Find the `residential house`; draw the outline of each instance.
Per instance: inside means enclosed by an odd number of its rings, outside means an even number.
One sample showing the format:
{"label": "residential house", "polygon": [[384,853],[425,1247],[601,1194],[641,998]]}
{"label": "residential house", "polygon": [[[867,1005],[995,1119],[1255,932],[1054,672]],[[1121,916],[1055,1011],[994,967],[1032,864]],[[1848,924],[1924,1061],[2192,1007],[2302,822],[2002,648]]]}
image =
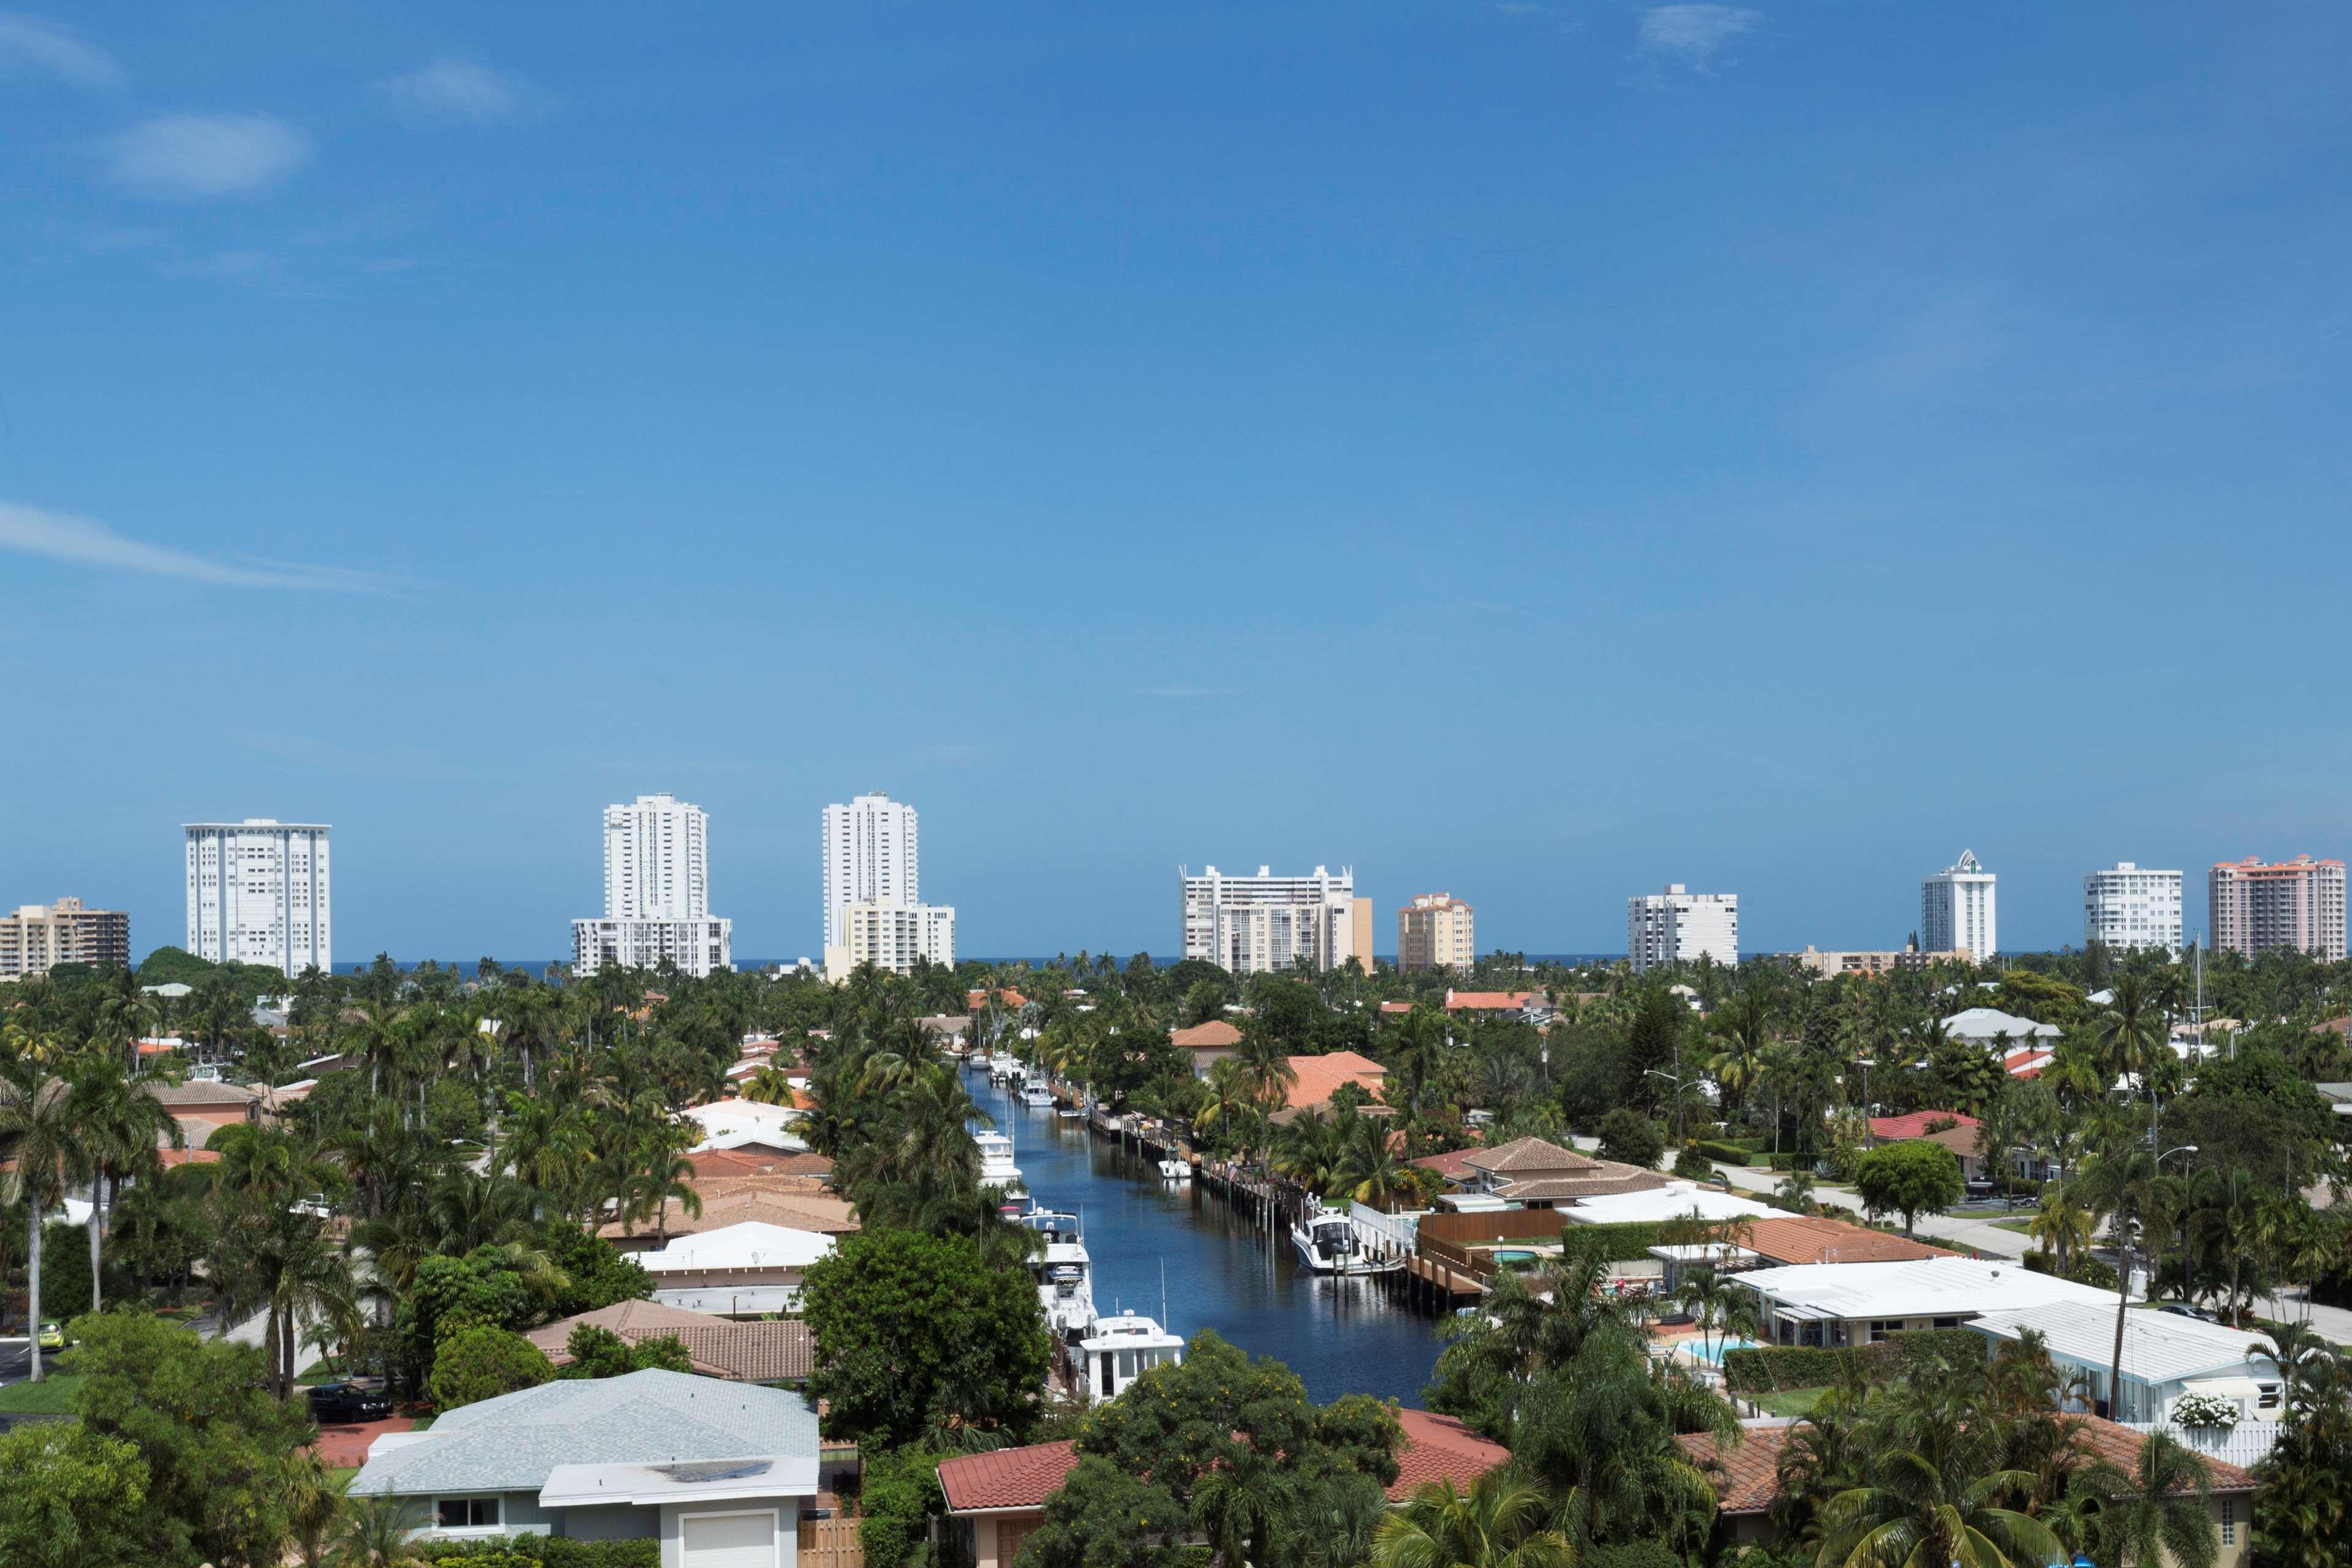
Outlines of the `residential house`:
{"label": "residential house", "polygon": [[1525,1137],[1497,1146],[1474,1148],[1413,1162],[1436,1170],[1461,1190],[1440,1198],[1440,1206],[1460,1210],[1563,1207],[1595,1197],[1669,1187],[1667,1176],[1625,1163],[1594,1159],[1539,1138]]}
{"label": "residential house", "polygon": [[1557,1012],[1542,991],[1495,992],[1447,990],[1444,1007],[1450,1016],[1495,1017],[1525,1022],[1540,1026],[1549,1022]]}
{"label": "residential house", "polygon": [[653,1221],[640,1221],[626,1226],[615,1220],[602,1226],[599,1233],[625,1253],[653,1249],[681,1237],[712,1233],[749,1222],[829,1236],[854,1234],[860,1228],[853,1205],[844,1198],[803,1187],[793,1178],[712,1178],[691,1184],[702,1205],[698,1215],[674,1203]]}
{"label": "residential house", "polygon": [[1971,1043],[1989,1049],[2034,1045],[2045,1041],[2054,1046],[2063,1032],[2056,1026],[2049,1025],[1987,1006],[1969,1007],[1942,1021],[1948,1037]]}
{"label": "residential house", "polygon": [[[1726,1447],[1711,1433],[1679,1435],[1676,1439],[1711,1478],[1717,1492],[1717,1544],[1727,1550],[1770,1543],[1781,1533],[1771,1514],[1781,1495],[1780,1461],[1796,1426],[1790,1421],[1744,1424],[1738,1443]],[[2254,1477],[2237,1466],[2200,1455],[2210,1475],[2211,1513],[2220,1543],[2214,1568],[2241,1568],[2251,1553]],[[2136,1467],[2145,1435],[2093,1416],[2075,1416],[2078,1442],[2090,1458],[2105,1459],[2129,1474]]]}
{"label": "residential house", "polygon": [[488,1541],[530,1531],[580,1540],[658,1540],[662,1568],[782,1568],[793,1563],[801,1521],[832,1489],[821,1461],[817,1418],[799,1393],[661,1371],[644,1371],[612,1379],[561,1380],[446,1412],[428,1431],[378,1437],[348,1494],[413,1499],[425,1510],[421,1539]]}
{"label": "residential house", "polygon": [[831,1235],[761,1221],[745,1221],[706,1232],[675,1237],[660,1249],[638,1254],[635,1259],[655,1278],[654,1300],[673,1306],[735,1318],[795,1310],[805,1268],[835,1250],[835,1238]]}
{"label": "residential house", "polygon": [[1974,1319],[2009,1310],[2064,1302],[2114,1303],[2112,1293],[2027,1269],[2013,1260],[1948,1257],[1906,1261],[1799,1264],[1739,1273],[1731,1281],[1757,1297],[1763,1340],[1785,1344],[1861,1345],[1908,1330],[1960,1328]]}
{"label": "residential house", "polygon": [[806,1322],[799,1318],[738,1321],[710,1314],[683,1310],[652,1300],[632,1300],[550,1323],[525,1335],[559,1368],[572,1360],[566,1347],[574,1330],[584,1325],[602,1329],[632,1344],[646,1340],[675,1338],[686,1351],[697,1375],[730,1381],[753,1383],[799,1383],[812,1374],[814,1342]]}
{"label": "residential house", "polygon": [[[967,1537],[961,1555],[977,1568],[1010,1568],[1024,1541],[1043,1522],[1046,1504],[1061,1489],[1078,1461],[1071,1442],[1056,1442],[953,1458],[940,1465],[940,1480],[951,1529]],[[1476,1434],[1456,1419],[1411,1408],[1397,1411],[1403,1438],[1395,1455],[1400,1475],[1386,1489],[1392,1505],[1408,1501],[1421,1485],[1448,1479],[1465,1491],[1482,1475],[1507,1462],[1509,1451]]]}
{"label": "residential house", "polygon": [[1902,1261],[1958,1256],[1947,1250],[1846,1221],[1772,1212],[1761,1216],[1740,1216],[1726,1239],[1700,1244],[1669,1244],[1650,1247],[1650,1254],[1664,1262],[1664,1288],[1669,1293],[1678,1289],[1685,1273],[1697,1266],[1723,1274],[1801,1264],[1853,1264]]}
{"label": "residential house", "polygon": [[775,1105],[734,1098],[688,1108],[682,1114],[701,1134],[694,1148],[700,1150],[751,1150],[775,1154],[804,1152],[807,1144],[789,1129],[807,1113],[796,1091],[794,1105]]}
{"label": "residential house", "polygon": [[1241,1032],[1234,1025],[1220,1019],[1213,1019],[1189,1027],[1171,1029],[1171,1041],[1172,1045],[1190,1053],[1194,1076],[1205,1079],[1213,1063],[1232,1055],[1241,1040]]}
{"label": "residential house", "polygon": [[1978,1119],[1955,1111],[1922,1110],[1899,1116],[1870,1118],[1867,1124],[1871,1144],[1918,1141],[1933,1142],[1950,1151],[1958,1160],[1965,1182],[1987,1180],[1986,1162],[1978,1146],[1979,1123]]}
{"label": "residential house", "polygon": [[2245,1402],[2241,1415],[2252,1420],[2278,1420],[2284,1384],[2275,1364],[2252,1351],[2257,1337],[2250,1331],[2146,1309],[2124,1311],[2120,1400],[2109,1390],[2116,1353],[2116,1310],[2112,1297],[2100,1303],[2069,1300],[1988,1311],[1967,1325],[1996,1344],[2015,1342],[2029,1331],[2040,1334],[2053,1363],[2062,1373],[2079,1378],[2089,1407],[2119,1422],[2156,1423],[2169,1419],[2174,1401],[2189,1392],[2216,1393]]}
{"label": "residential house", "polygon": [[[1333,1095],[1344,1085],[1354,1085],[1369,1102],[1378,1098],[1387,1072],[1380,1063],[1354,1052],[1345,1050],[1320,1055],[1293,1056],[1286,1058],[1295,1078],[1286,1087],[1286,1105],[1268,1119],[1278,1126],[1308,1110],[1328,1115]],[[1386,1114],[1386,1106],[1370,1108]]]}
{"label": "residential house", "polygon": [[168,1109],[175,1120],[186,1123],[202,1122],[213,1128],[234,1123],[274,1120],[267,1114],[269,1093],[265,1088],[200,1079],[178,1083],[150,1082],[146,1091]]}

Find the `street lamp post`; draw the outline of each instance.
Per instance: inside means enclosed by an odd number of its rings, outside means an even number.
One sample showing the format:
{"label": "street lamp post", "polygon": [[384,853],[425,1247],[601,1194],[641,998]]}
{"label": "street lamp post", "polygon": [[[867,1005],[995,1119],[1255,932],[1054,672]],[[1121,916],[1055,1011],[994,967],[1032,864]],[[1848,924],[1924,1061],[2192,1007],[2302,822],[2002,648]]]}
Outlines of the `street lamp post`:
{"label": "street lamp post", "polygon": [[1663,1069],[1644,1069],[1649,1076],[1656,1076],[1674,1083],[1675,1087],[1676,1131],[1677,1156],[1679,1156],[1685,1142],[1684,1096],[1683,1087],[1686,1075],[1679,1068],[1671,1073]]}

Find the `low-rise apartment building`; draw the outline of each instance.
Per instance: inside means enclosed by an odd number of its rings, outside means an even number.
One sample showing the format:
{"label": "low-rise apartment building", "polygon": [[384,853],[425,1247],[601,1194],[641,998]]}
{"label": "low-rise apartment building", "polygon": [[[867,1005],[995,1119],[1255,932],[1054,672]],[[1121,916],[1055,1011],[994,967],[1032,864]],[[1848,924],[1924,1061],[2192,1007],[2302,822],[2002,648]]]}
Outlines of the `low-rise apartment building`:
{"label": "low-rise apartment building", "polygon": [[1475,919],[1473,906],[1444,892],[1415,896],[1409,904],[1397,910],[1398,966],[1402,973],[1439,968],[1469,969],[1475,961]]}
{"label": "low-rise apartment building", "polygon": [[129,963],[127,914],[123,911],[86,909],[79,898],[64,898],[48,906],[26,905],[0,919],[0,981],[39,976],[57,965],[69,963]]}

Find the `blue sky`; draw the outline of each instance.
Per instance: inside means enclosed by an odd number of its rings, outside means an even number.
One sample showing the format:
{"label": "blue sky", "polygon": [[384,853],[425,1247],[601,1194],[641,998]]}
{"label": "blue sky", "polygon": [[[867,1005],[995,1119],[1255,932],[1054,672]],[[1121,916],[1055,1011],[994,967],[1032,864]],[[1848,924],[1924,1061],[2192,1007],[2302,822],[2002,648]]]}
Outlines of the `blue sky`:
{"label": "blue sky", "polygon": [[181,940],[180,822],[260,815],[335,825],[337,956],[551,956],[598,900],[600,805],[667,788],[711,812],[714,900],[746,957],[815,952],[819,808],[879,788],[923,811],[926,896],[958,906],[968,954],[1172,946],[1178,865],[1350,864],[1380,909],[1440,887],[1475,902],[1485,947],[1622,949],[1624,896],[1672,880],[1741,893],[1750,948],[1895,945],[1916,924],[1917,878],[1971,848],[2000,876],[2005,946],[2078,941],[2080,873],[2122,857],[2191,871],[2227,855],[2352,851],[2344,663],[2352,15],[2335,5],[1221,4],[635,7],[144,4],[0,15],[0,903],[75,895],[131,910],[135,948]]}

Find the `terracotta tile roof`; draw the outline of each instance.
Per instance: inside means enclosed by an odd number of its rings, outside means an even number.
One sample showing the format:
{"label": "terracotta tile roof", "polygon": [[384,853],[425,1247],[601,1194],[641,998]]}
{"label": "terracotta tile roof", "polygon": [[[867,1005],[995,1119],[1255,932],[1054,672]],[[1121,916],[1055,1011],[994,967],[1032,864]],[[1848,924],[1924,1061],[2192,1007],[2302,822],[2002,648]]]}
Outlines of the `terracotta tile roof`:
{"label": "terracotta tile roof", "polygon": [[1448,1012],[1475,1011],[1515,1011],[1524,1009],[1530,1001],[1541,999],[1541,992],[1486,992],[1448,990],[1444,1006]]}
{"label": "terracotta tile roof", "polygon": [[1475,1433],[1455,1418],[1414,1409],[1401,1409],[1397,1415],[1405,1438],[1397,1453],[1399,1477],[1386,1490],[1391,1501],[1407,1501],[1419,1486],[1433,1481],[1449,1479],[1465,1491],[1482,1475],[1509,1461],[1509,1450]]}
{"label": "terracotta tile roof", "polygon": [[[994,992],[1001,1005],[1016,1008],[1026,1005],[1028,999],[1017,989],[1006,987]],[[968,991],[968,1010],[977,1015],[986,1005],[989,993],[980,988]]]}
{"label": "terracotta tile roof", "polygon": [[[1078,1460],[1071,1442],[1058,1442],[950,1458],[940,1467],[940,1483],[950,1512],[1040,1509],[1060,1489]],[[1396,1454],[1400,1476],[1386,1490],[1391,1501],[1405,1501],[1421,1484],[1448,1479],[1465,1489],[1481,1475],[1508,1461],[1508,1450],[1475,1434],[1454,1418],[1406,1408],[1397,1413],[1404,1438]]]}
{"label": "terracotta tile roof", "polygon": [[805,1379],[813,1372],[814,1344],[807,1324],[802,1320],[737,1321],[641,1300],[626,1301],[543,1326],[525,1336],[559,1366],[570,1362],[565,1349],[573,1328],[584,1324],[603,1328],[631,1342],[647,1339],[676,1337],[687,1351],[695,1371],[702,1375],[734,1381],[772,1382]]}
{"label": "terracotta tile roof", "polygon": [[[1790,1425],[1745,1427],[1742,1440],[1728,1450],[1721,1447],[1713,1434],[1679,1434],[1675,1439],[1706,1470],[1717,1489],[1719,1516],[1760,1515],[1769,1510],[1779,1492],[1778,1463],[1794,1426]],[[2063,1418],[2079,1427],[2081,1443],[2088,1451],[2127,1470],[2137,1463],[2144,1435],[2095,1416],[2071,1415]],[[2202,1455],[2216,1493],[2252,1492],[2255,1479],[2240,1468]]]}
{"label": "terracotta tile roof", "polygon": [[[791,1229],[834,1235],[853,1233],[860,1227],[849,1201],[815,1193],[774,1190],[763,1186],[703,1194],[703,1211],[695,1216],[674,1204],[668,1212],[666,1229],[668,1238],[698,1235],[744,1223],[759,1222]],[[638,1222],[634,1227],[634,1239],[651,1246],[665,1227],[656,1222]],[[599,1235],[616,1241],[631,1234],[617,1221],[600,1226]]]}
{"label": "terracotta tile roof", "polygon": [[1977,1119],[1953,1111],[1922,1110],[1894,1117],[1871,1118],[1868,1124],[1871,1133],[1878,1139],[1888,1141],[1914,1140],[1927,1135],[1930,1122],[1950,1120],[1957,1122],[1958,1128],[1971,1130],[1979,1126]]}
{"label": "terracotta tile roof", "polygon": [[1415,1166],[1432,1170],[1452,1181],[1465,1181],[1474,1173],[1468,1163],[1470,1156],[1485,1152],[1475,1147],[1417,1158],[1408,1163]]}
{"label": "terracotta tile roof", "polygon": [[830,1176],[834,1163],[829,1157],[811,1152],[764,1152],[751,1149],[689,1151],[687,1155],[698,1178],[750,1176],[796,1176],[820,1181]]}
{"label": "terracotta tile roof", "polygon": [[1213,1019],[1190,1027],[1171,1030],[1171,1043],[1180,1048],[1194,1049],[1210,1048],[1229,1048],[1240,1043],[1241,1032],[1236,1026],[1225,1021]]}
{"label": "terracotta tile roof", "polygon": [[1748,1221],[1746,1244],[1761,1257],[1780,1265],[1904,1261],[1953,1255],[1947,1250],[1832,1218],[1792,1216]]}
{"label": "terracotta tile roof", "polygon": [[1524,1137],[1496,1147],[1471,1150],[1466,1163],[1473,1168],[1498,1175],[1533,1175],[1571,1172],[1591,1172],[1601,1169],[1601,1162],[1537,1137]]}
{"label": "terracotta tile roof", "polygon": [[957,1457],[940,1464],[938,1476],[949,1510],[957,1513],[1009,1509],[1040,1509],[1062,1486],[1077,1461],[1072,1442],[1063,1441]]}
{"label": "terracotta tile roof", "polygon": [[1538,1176],[1508,1183],[1494,1190],[1496,1196],[1516,1201],[1544,1200],[1555,1202],[1657,1190],[1670,1185],[1670,1179],[1663,1173],[1620,1164],[1601,1166],[1589,1173],[1559,1177]]}
{"label": "terracotta tile roof", "polygon": [[1384,1080],[1386,1069],[1377,1062],[1352,1051],[1339,1051],[1322,1055],[1288,1057],[1287,1060],[1297,1077],[1288,1087],[1287,1106],[1294,1109],[1327,1102],[1342,1084],[1355,1083],[1369,1094],[1376,1093]]}

